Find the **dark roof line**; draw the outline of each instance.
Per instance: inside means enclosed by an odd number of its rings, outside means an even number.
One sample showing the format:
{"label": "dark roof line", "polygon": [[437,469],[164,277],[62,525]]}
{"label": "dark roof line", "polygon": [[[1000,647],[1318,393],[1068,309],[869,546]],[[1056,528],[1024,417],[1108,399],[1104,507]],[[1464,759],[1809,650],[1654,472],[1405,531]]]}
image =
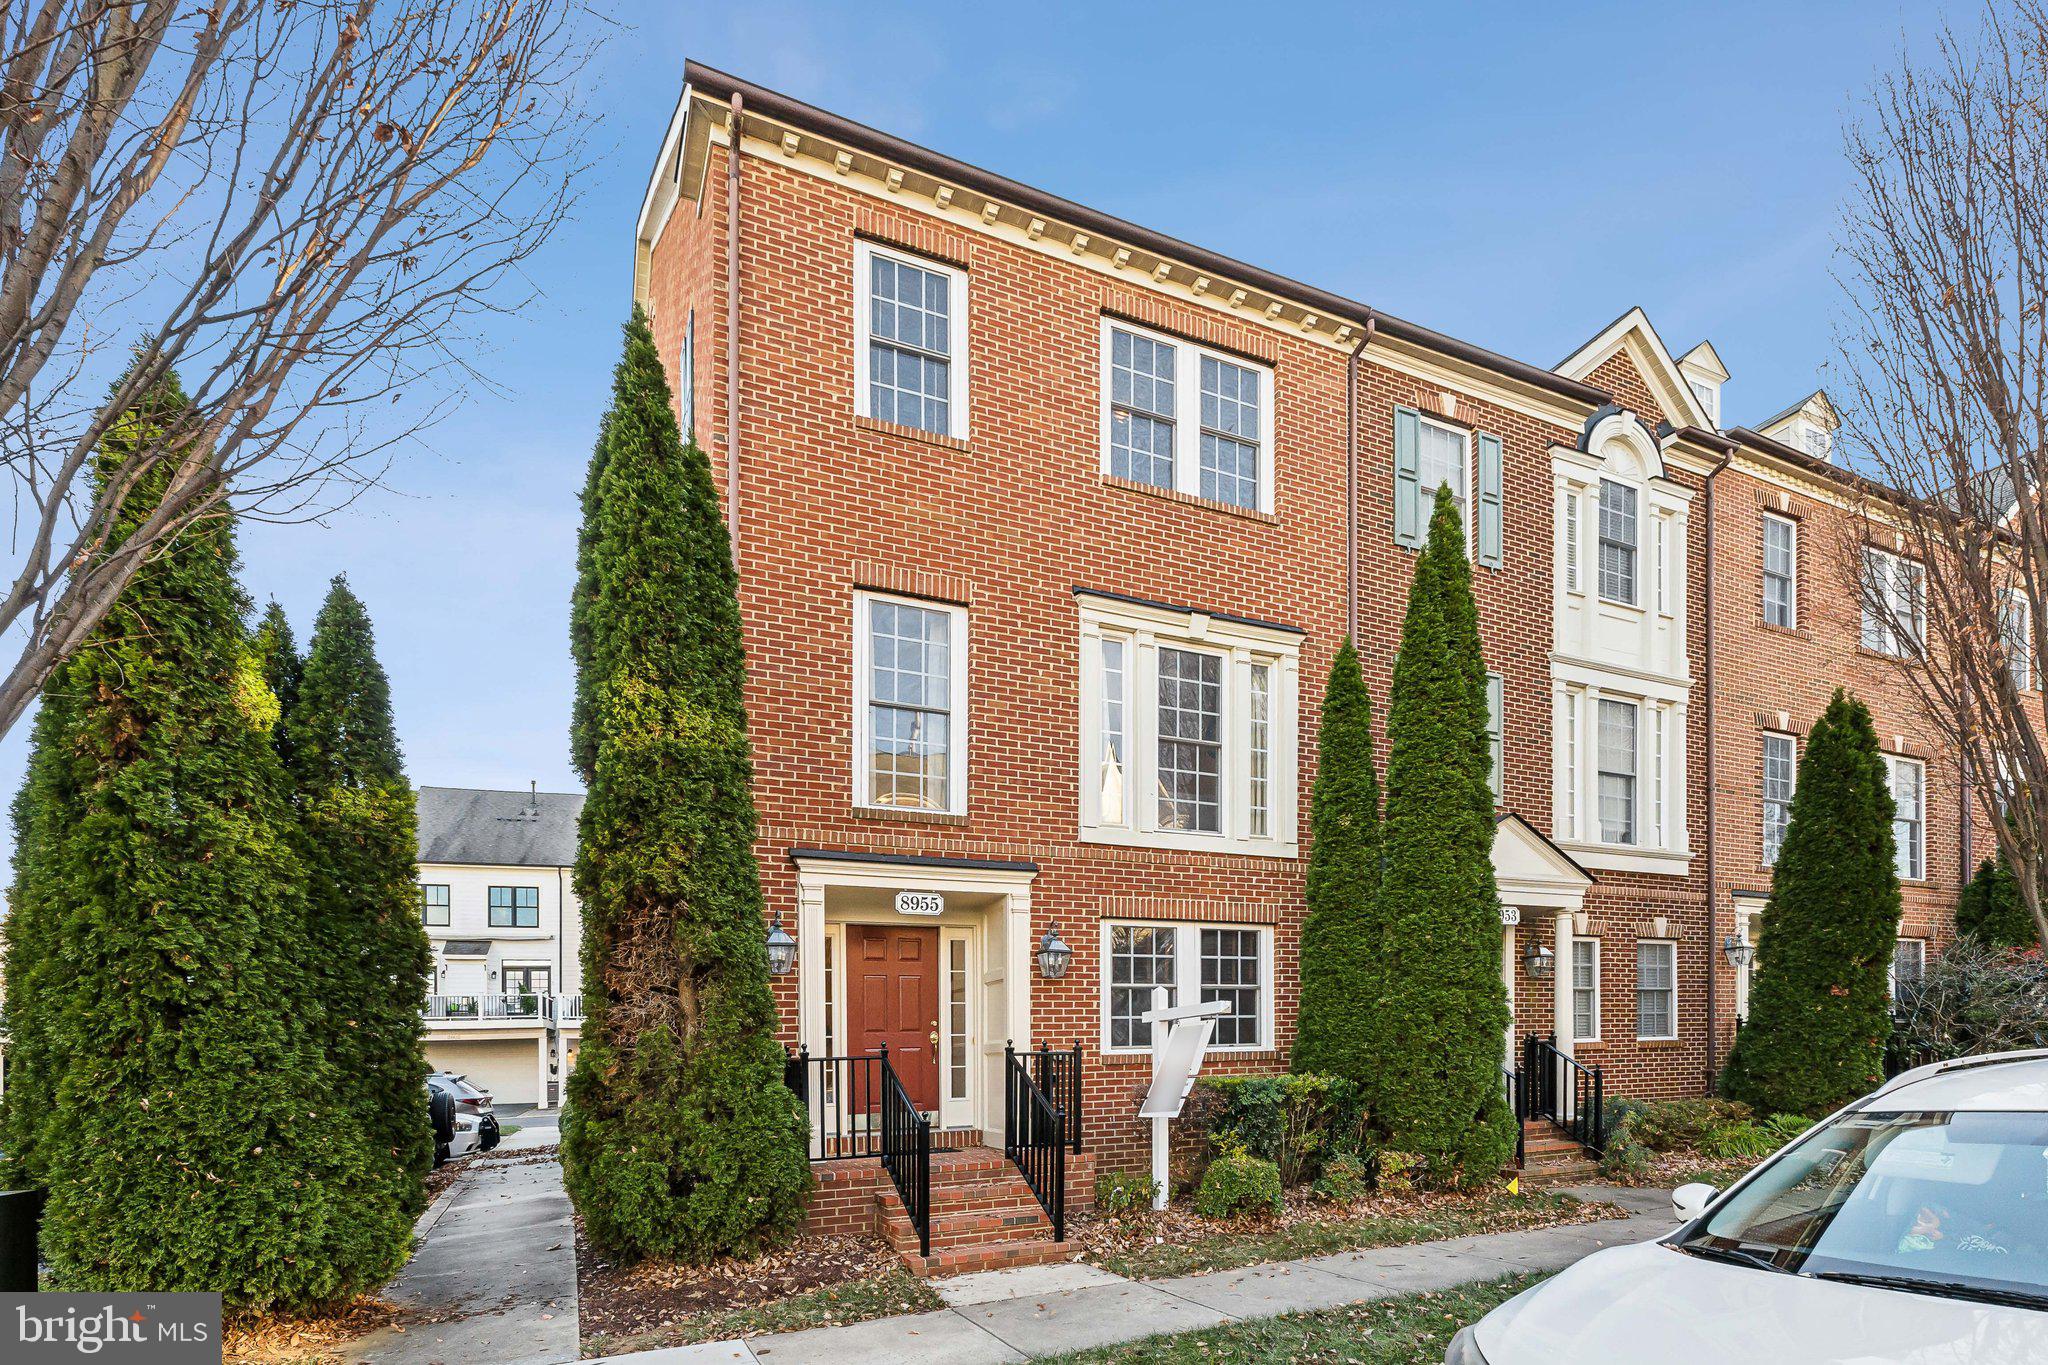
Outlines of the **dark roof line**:
{"label": "dark roof line", "polygon": [[1603,390],[1387,314],[1368,305],[1172,237],[1035,188],[886,133],[692,60],[685,63],[685,79],[692,88],[723,100],[738,92],[747,106],[775,119],[814,127],[831,138],[887,160],[899,162],[1034,214],[1055,218],[1095,234],[1127,241],[1151,253],[1312,305],[1319,311],[1363,324],[1370,322],[1386,335],[1493,370],[1576,401],[1599,405],[1610,398]]}
{"label": "dark roof line", "polygon": [[1789,406],[1755,424],[1758,429],[1770,426],[1800,411],[1817,394],[1825,393],[1823,390],[1815,390],[1802,397]]}
{"label": "dark roof line", "polygon": [[842,850],[798,846],[788,849],[788,855],[792,862],[824,860],[898,866],[949,868],[962,870],[1038,872],[1038,863],[1024,860],[1003,860]]}
{"label": "dark roof line", "polygon": [[1301,627],[1257,618],[1154,600],[1132,595],[1076,584],[1072,590],[1075,596],[1089,596],[1168,612],[1203,615],[1213,620],[1304,636],[1308,633]]}

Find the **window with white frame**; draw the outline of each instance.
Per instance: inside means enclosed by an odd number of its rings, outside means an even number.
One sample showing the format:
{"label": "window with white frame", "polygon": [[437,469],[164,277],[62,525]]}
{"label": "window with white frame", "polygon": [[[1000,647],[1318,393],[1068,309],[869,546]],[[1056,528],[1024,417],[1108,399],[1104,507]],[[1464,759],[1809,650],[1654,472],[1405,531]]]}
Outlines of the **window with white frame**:
{"label": "window with white frame", "polygon": [[1924,841],[1925,811],[1924,764],[1918,760],[1892,755],[1884,755],[1895,812],[1893,822],[1897,873],[1902,880],[1918,880],[1924,877],[1925,859]]}
{"label": "window with white frame", "polygon": [[1629,605],[1637,604],[1638,520],[1638,494],[1635,488],[1612,479],[1602,478],[1599,488],[1598,563],[1599,595],[1604,599]]}
{"label": "window with white frame", "polygon": [[1820,426],[1809,424],[1803,428],[1801,442],[1807,454],[1821,460],[1830,460],[1832,445],[1831,433]]}
{"label": "window with white frame", "polygon": [[1766,513],[1762,518],[1763,578],[1763,617],[1767,625],[1791,629],[1796,627],[1797,566],[1797,524],[1790,519]]}
{"label": "window with white frame", "polygon": [[967,436],[966,275],[958,269],[863,241],[856,243],[856,413],[936,435],[963,439]]}
{"label": "window with white frame", "polygon": [[855,802],[861,806],[962,814],[966,805],[966,612],[958,607],[861,592],[855,596]]}
{"label": "window with white frame", "polygon": [[1600,1034],[1600,940],[1588,938],[1573,938],[1571,942],[1570,983],[1572,1028],[1575,1041],[1598,1041]]}
{"label": "window with white frame", "polygon": [[2030,609],[2025,593],[2008,588],[2002,593],[2000,623],[2002,640],[2014,685],[2021,690],[2030,689],[2032,682],[2032,654]]}
{"label": "window with white frame", "polygon": [[1504,681],[1501,674],[1487,673],[1486,678],[1487,712],[1487,734],[1489,761],[1489,782],[1496,804],[1503,800],[1504,776],[1503,753],[1504,703]]}
{"label": "window with white frame", "polygon": [[1261,1050],[1271,1045],[1271,929],[1267,927],[1188,924],[1110,923],[1104,926],[1105,960],[1103,1007],[1103,1047],[1110,1051],[1139,1051],[1151,1046],[1151,1028],[1141,1017],[1153,1008],[1154,988],[1165,988],[1169,1005],[1181,1003],[1179,993],[1185,983],[1195,983],[1195,1002],[1224,1001],[1229,1008],[1218,1017],[1211,1050]]}
{"label": "window with white frame", "polygon": [[1418,485],[1423,521],[1426,525],[1437,489],[1442,486],[1449,489],[1469,538],[1471,530],[1469,486],[1470,481],[1469,432],[1437,422],[1425,416],[1421,419],[1417,452]]}
{"label": "window with white frame", "polygon": [[1925,974],[1926,943],[1923,939],[1901,938],[1895,940],[1895,950],[1889,966],[1888,980],[1891,993],[1896,994],[1902,984],[1915,983],[1923,979]]}
{"label": "window with white frame", "polygon": [[1298,636],[1281,628],[1212,618],[1176,609],[1079,593],[1082,619],[1081,836],[1092,841],[1153,847],[1221,850],[1285,856],[1296,838],[1297,687]]}
{"label": "window with white frame", "polygon": [[1580,496],[1576,489],[1567,489],[1564,498],[1564,555],[1566,592],[1577,594],[1580,590],[1579,565],[1579,514]]}
{"label": "window with white frame", "polygon": [[1762,861],[1764,866],[1773,866],[1780,852],[1789,823],[1796,780],[1796,740],[1792,735],[1767,732],[1762,735],[1761,765],[1762,835]]}
{"label": "window with white frame", "polygon": [[695,311],[692,307],[688,312],[679,358],[677,391],[679,426],[686,440],[694,440]]}
{"label": "window with white frame", "polygon": [[1863,552],[1863,563],[1861,643],[1868,649],[1898,657],[1917,657],[1924,637],[1924,601],[1923,568],[1919,563],[1886,551],[1866,547]]}
{"label": "window with white frame", "polygon": [[1671,1039],[1677,1036],[1675,969],[1676,944],[1670,941],[1644,940],[1637,944],[1637,1037],[1650,1040]]}
{"label": "window with white frame", "polygon": [[1637,843],[1636,815],[1639,706],[1633,703],[1603,698],[1599,700],[1597,753],[1599,836],[1602,842],[1621,844]]}
{"label": "window with white frame", "polygon": [[1688,384],[1703,411],[1708,415],[1710,421],[1717,429],[1720,418],[1719,387],[1702,379],[1690,378]]}
{"label": "window with white frame", "polygon": [[1272,510],[1272,372],[1264,366],[1119,320],[1102,319],[1102,470],[1111,476],[1246,509]]}

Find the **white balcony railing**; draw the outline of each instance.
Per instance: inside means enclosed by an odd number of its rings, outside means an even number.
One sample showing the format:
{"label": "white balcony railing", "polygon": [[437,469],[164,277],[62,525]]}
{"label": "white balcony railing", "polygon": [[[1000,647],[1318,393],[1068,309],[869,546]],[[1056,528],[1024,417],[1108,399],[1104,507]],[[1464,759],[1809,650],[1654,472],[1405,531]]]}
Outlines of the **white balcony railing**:
{"label": "white balcony railing", "polygon": [[428,995],[423,1012],[428,1022],[501,1022],[511,1024],[528,1024],[551,1021],[554,1016],[555,997],[536,993],[512,993],[476,995]]}
{"label": "white balcony railing", "polygon": [[583,1015],[583,997],[579,994],[557,996],[554,1001],[555,1015],[558,1022],[565,1025],[572,1024],[580,1025]]}

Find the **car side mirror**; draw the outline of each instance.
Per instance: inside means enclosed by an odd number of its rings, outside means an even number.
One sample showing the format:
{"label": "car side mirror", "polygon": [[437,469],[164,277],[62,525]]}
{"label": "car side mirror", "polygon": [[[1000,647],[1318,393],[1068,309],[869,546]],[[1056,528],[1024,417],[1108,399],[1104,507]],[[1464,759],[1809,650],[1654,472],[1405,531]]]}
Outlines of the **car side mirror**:
{"label": "car side mirror", "polygon": [[1693,1182],[1679,1187],[1673,1191],[1672,1204],[1674,1218],[1680,1222],[1689,1222],[1699,1217],[1719,1192],[1718,1187],[1704,1182]]}

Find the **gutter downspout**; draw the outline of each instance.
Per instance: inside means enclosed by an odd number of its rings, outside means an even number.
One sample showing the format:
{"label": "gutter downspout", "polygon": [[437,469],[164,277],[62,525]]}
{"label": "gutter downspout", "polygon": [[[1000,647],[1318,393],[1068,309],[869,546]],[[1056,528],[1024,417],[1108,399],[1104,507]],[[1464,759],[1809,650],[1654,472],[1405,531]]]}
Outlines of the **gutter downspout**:
{"label": "gutter downspout", "polygon": [[1718,980],[1720,965],[1717,841],[1718,790],[1716,772],[1716,591],[1716,550],[1715,478],[1729,464],[1731,456],[1725,456],[1706,476],[1704,494],[1706,572],[1704,590],[1705,637],[1704,643],[1705,729],[1707,742],[1705,755],[1706,811],[1706,888],[1707,914],[1705,918],[1707,1044],[1705,1062],[1705,1089],[1710,1096],[1716,1088],[1719,1049]]}
{"label": "gutter downspout", "polygon": [[1377,314],[1369,309],[1362,336],[1347,360],[1345,377],[1346,391],[1345,445],[1346,487],[1345,520],[1345,564],[1346,624],[1347,636],[1356,650],[1359,625],[1358,618],[1357,557],[1359,531],[1357,485],[1358,435],[1357,408],[1357,386],[1361,356],[1377,330]]}
{"label": "gutter downspout", "polygon": [[744,108],[742,94],[735,89],[730,100],[727,206],[726,281],[727,291],[727,470],[726,474],[727,520],[732,554],[736,567],[739,558],[741,521],[740,478],[740,322],[741,314],[740,243],[741,147]]}

